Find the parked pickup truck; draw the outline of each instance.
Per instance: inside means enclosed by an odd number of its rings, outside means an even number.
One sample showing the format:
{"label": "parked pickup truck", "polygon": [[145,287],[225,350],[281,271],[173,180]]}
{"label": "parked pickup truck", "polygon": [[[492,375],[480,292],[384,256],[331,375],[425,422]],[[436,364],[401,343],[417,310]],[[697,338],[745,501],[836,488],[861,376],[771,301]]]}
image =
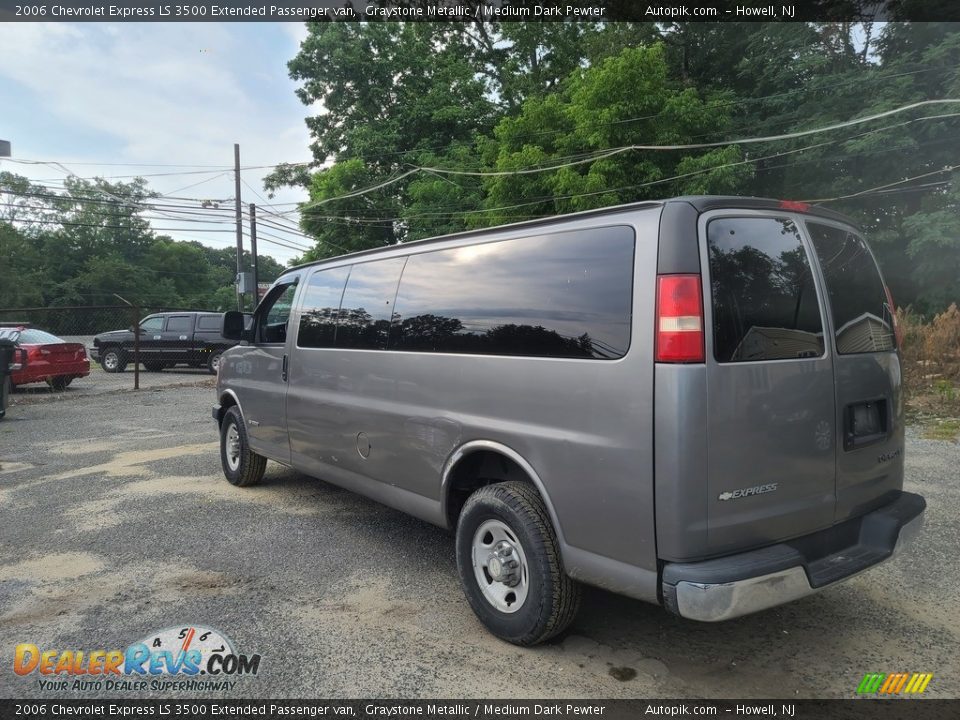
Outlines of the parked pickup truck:
{"label": "parked pickup truck", "polygon": [[[222,314],[207,312],[180,312],[153,313],[139,323],[139,349],[142,366],[148,371],[158,372],[179,364],[186,364],[192,367],[205,367],[215,375],[223,351],[235,344],[221,336]],[[135,340],[133,328],[102,333],[94,337],[90,353],[92,359],[99,362],[102,368],[109,373],[123,372],[134,356]]]}

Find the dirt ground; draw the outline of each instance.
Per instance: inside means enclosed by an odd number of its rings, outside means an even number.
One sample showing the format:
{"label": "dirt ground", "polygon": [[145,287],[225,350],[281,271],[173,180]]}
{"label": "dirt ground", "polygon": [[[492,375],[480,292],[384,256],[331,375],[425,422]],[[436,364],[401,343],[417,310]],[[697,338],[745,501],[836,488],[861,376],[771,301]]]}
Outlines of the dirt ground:
{"label": "dirt ground", "polygon": [[[494,639],[477,622],[459,589],[452,538],[443,531],[325,483],[270,463],[264,484],[247,490],[231,487],[221,475],[208,375],[197,377],[201,385],[87,395],[70,391],[58,400],[16,403],[0,426],[0,654],[0,697],[67,697],[128,696],[132,693],[41,689],[37,673],[22,677],[12,672],[13,647],[22,642],[48,649],[122,649],[167,627],[217,628],[243,653],[263,655],[258,675],[241,677],[221,697],[773,698],[850,698],[866,672],[933,672],[927,697],[960,697],[960,581],[959,444],[909,431],[906,488],[927,496],[927,523],[918,545],[893,561],[800,602],[721,624],[700,624],[676,618],[658,607],[589,589],[580,616],[568,633],[546,646],[522,650]],[[171,693],[145,690],[132,695],[171,697]]]}

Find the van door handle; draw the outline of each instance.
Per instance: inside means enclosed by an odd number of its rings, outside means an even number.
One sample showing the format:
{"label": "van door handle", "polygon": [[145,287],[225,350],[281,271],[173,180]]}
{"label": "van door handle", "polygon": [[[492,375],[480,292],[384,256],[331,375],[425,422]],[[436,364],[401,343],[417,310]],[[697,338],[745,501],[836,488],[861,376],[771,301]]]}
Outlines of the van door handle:
{"label": "van door handle", "polygon": [[288,357],[285,353],[282,360],[282,379],[285,383],[288,377]]}

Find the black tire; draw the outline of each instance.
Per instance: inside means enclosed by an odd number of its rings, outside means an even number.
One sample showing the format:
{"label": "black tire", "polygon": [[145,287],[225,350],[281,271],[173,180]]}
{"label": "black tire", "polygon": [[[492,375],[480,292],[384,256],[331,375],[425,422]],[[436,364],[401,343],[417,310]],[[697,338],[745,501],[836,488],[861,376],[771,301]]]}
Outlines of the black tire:
{"label": "black tire", "polygon": [[168,367],[168,365],[162,362],[156,361],[148,361],[143,363],[144,369],[150,372],[158,372],[162,371],[166,367]]}
{"label": "black tire", "polygon": [[47,383],[52,390],[56,392],[64,392],[73,379],[71,376],[55,376],[53,377],[47,378]]}
{"label": "black tire", "polygon": [[[227,480],[232,484],[239,487],[247,487],[258,483],[263,477],[266,465],[266,458],[257,454],[250,450],[245,426],[241,413],[235,405],[227,410],[221,423],[220,432],[220,453],[222,469]],[[228,437],[232,428],[236,428],[239,453],[235,467],[231,467],[231,463],[228,457]]]}
{"label": "black tire", "polygon": [[99,356],[99,361],[102,368],[105,372],[112,373],[124,372],[128,363],[128,359],[127,355],[123,350],[113,347],[108,347],[101,350]]}
{"label": "black tire", "polygon": [[[543,501],[533,486],[522,482],[504,482],[481,487],[468,498],[459,517],[456,534],[456,551],[458,568],[467,599],[476,615],[492,634],[508,642],[523,646],[535,645],[556,636],[569,626],[579,609],[581,590],[580,585],[568,576],[563,567],[557,539]],[[473,566],[474,535],[489,520],[502,522],[513,533],[526,560],[528,583],[525,599],[519,609],[512,612],[501,611],[484,595]]]}
{"label": "black tire", "polygon": [[216,375],[217,373],[217,368],[220,361],[222,355],[221,351],[215,350],[210,355],[207,361],[206,366],[209,373]]}

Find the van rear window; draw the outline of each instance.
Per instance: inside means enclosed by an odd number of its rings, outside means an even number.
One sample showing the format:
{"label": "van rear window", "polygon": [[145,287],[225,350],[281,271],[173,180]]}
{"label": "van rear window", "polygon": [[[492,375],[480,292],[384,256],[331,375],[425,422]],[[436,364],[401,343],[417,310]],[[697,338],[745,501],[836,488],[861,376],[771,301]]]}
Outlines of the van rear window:
{"label": "van rear window", "polygon": [[822,270],[828,293],[836,340],[837,352],[841,354],[853,354],[894,350],[896,345],[893,321],[884,285],[875,261],[864,240],[849,230],[813,222],[806,222]]}
{"label": "van rear window", "polygon": [[796,226],[788,219],[756,217],[731,217],[712,220],[707,227],[707,237],[713,317],[714,354],[718,362],[745,362],[820,357],[825,352],[821,316],[809,261]]}

